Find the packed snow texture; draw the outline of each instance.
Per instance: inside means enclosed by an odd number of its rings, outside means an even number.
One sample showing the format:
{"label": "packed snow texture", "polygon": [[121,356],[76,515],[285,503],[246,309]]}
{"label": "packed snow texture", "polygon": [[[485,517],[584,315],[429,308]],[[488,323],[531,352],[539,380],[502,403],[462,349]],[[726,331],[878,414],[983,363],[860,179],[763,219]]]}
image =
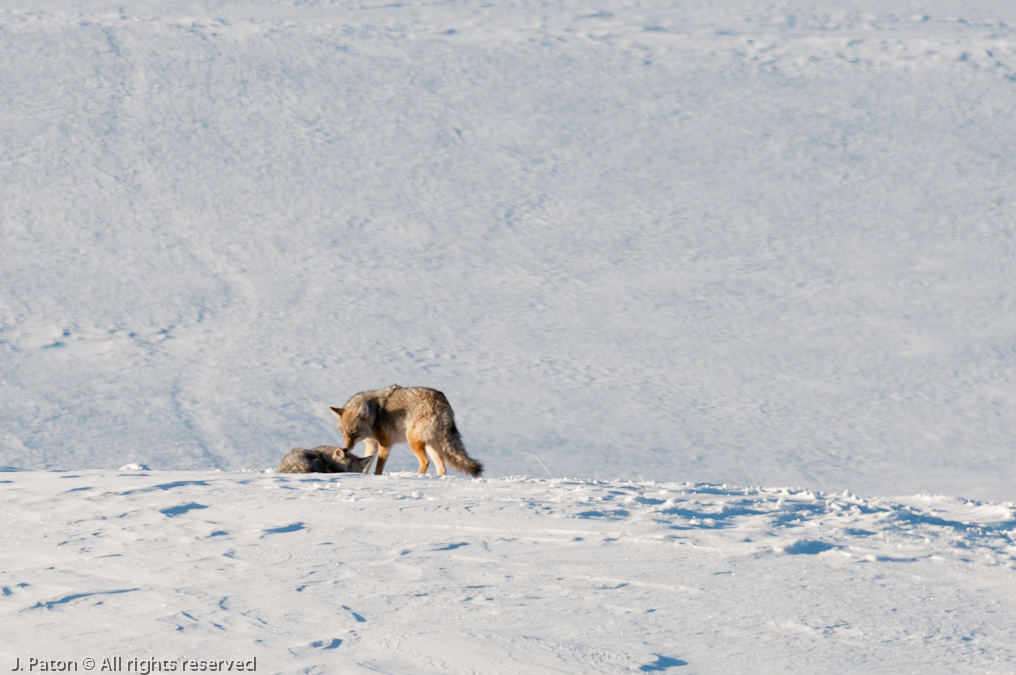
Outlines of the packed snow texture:
{"label": "packed snow texture", "polygon": [[[1013,283],[1016,176],[1016,8],[1010,2],[820,2],[550,3],[109,2],[1,0],[0,5],[0,350],[0,466],[41,469],[108,468],[141,461],[157,469],[264,469],[289,450],[338,440],[328,408],[358,391],[395,384],[432,386],[449,395],[469,450],[495,475],[550,475],[787,485],[885,495],[924,491],[998,500],[1011,498],[1016,472],[1011,450],[1016,424],[1016,287]],[[393,453],[393,470],[414,466],[405,447]]]}
{"label": "packed snow texture", "polygon": [[12,472],[0,474],[5,527],[0,532],[0,665],[9,669],[32,658],[81,662],[115,657],[171,662],[257,658],[258,672],[287,673],[671,673],[985,673],[1010,674],[1016,667],[1014,570],[1016,566],[1016,504],[979,503],[950,497],[864,498],[853,494],[707,484],[518,478],[478,479],[419,477],[406,473],[382,476],[191,472]]}

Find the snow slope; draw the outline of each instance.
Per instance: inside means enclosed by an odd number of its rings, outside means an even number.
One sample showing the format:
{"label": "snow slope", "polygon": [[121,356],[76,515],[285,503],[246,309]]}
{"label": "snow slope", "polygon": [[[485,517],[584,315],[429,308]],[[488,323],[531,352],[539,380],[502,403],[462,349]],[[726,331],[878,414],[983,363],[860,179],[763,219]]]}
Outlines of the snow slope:
{"label": "snow slope", "polygon": [[[468,447],[495,475],[544,475],[536,456],[557,476],[785,485],[868,494],[942,493],[997,500],[1012,498],[1016,344],[1014,257],[1016,10],[1009,2],[764,3],[541,3],[112,2],[2,0],[0,15],[0,465],[34,469],[108,468],[139,460],[159,469],[258,469],[275,465],[284,451],[337,439],[326,405],[392,382],[441,388],[454,404]],[[405,449],[392,454],[395,470],[414,466]]]}
{"label": "snow slope", "polygon": [[171,661],[180,672],[183,660],[257,659],[257,672],[426,673],[1011,673],[1016,665],[1016,506],[919,495],[896,499],[710,484],[511,478],[473,480],[396,475],[274,475],[261,472],[4,472],[0,495],[7,524],[0,533],[0,664],[56,659],[83,664],[86,658]]}
{"label": "snow slope", "polygon": [[[567,2],[429,2],[0,0],[0,468],[0,667],[28,666],[28,659],[258,659],[258,672],[569,673],[1013,673],[1016,605],[1012,440],[1016,426],[1016,216],[1016,5],[1006,0]],[[386,477],[263,474],[289,450],[338,440],[327,405],[390,383],[438,387],[449,395],[470,453],[487,465],[486,479],[413,477],[411,452],[396,447]],[[110,472],[129,462],[148,463],[154,471]]]}

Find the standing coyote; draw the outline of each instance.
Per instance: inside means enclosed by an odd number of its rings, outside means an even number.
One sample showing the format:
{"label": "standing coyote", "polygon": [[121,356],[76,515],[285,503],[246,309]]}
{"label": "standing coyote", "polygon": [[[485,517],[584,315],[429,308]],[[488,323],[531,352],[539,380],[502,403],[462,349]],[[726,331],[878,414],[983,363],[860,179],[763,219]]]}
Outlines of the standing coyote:
{"label": "standing coyote", "polygon": [[393,384],[388,388],[357,393],[349,399],[343,408],[329,407],[338,419],[338,427],[344,438],[344,451],[350,451],[358,441],[363,440],[367,448],[365,455],[369,457],[378,454],[375,474],[382,473],[392,445],[396,443],[408,443],[419,462],[419,473],[424,474],[429,466],[428,457],[435,462],[437,475],[446,475],[445,462],[458,471],[478,477],[483,471],[482,464],[470,458],[465,449],[454,421],[452,408],[442,392],[422,387],[403,388]]}
{"label": "standing coyote", "polygon": [[368,473],[373,457],[358,457],[335,446],[322,445],[309,450],[300,448],[293,449],[285,456],[277,469],[277,473]]}

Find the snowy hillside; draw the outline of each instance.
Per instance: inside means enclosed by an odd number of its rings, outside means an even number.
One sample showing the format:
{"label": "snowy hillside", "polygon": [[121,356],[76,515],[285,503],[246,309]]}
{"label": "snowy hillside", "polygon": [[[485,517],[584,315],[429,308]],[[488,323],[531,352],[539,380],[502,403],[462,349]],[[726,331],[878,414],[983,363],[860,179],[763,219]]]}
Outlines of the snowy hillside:
{"label": "snowy hillside", "polygon": [[[866,494],[944,493],[998,501],[1012,498],[1016,392],[1016,296],[1013,289],[1016,175],[1016,7],[1007,2],[830,3],[538,3],[118,2],[2,0],[0,12],[0,467],[107,470],[137,460],[161,469],[264,469],[289,449],[337,440],[328,410],[356,391],[396,383],[440,388],[454,405],[468,447],[494,477],[521,474],[562,476],[783,485]],[[404,447],[392,454],[395,471],[415,466]]]}
{"label": "snowy hillside", "polygon": [[[0,0],[0,510],[0,668],[42,671],[32,658],[102,672],[141,672],[127,660],[218,660],[273,673],[1011,673],[1016,671],[1016,283],[1016,2],[996,0],[565,2],[332,2],[324,0]],[[389,384],[434,386],[448,394],[469,453],[488,468],[483,479],[415,477],[412,452],[397,445],[384,476],[271,474],[287,450],[339,441],[328,405]],[[120,657],[125,668],[101,670],[102,659]],[[152,470],[112,471],[138,461]]]}
{"label": "snowy hillside", "polygon": [[274,475],[248,472],[5,472],[0,490],[7,525],[0,533],[0,615],[3,667],[26,667],[30,658],[102,663],[102,658],[170,662],[181,672],[183,661],[256,660],[257,672],[312,673],[862,673],[1011,673],[1016,667],[1015,504],[994,505],[940,497],[866,499],[855,495],[700,484],[514,478],[473,480],[399,475]]}

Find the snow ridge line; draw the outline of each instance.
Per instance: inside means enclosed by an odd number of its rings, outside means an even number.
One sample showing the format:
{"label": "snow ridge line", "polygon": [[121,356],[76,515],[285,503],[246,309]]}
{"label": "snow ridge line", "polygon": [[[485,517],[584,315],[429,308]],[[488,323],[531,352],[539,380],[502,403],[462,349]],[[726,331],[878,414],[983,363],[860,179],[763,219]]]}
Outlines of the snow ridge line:
{"label": "snow ridge line", "polygon": [[[115,476],[131,483],[127,490],[112,489],[109,472],[87,471],[64,477],[95,486],[70,488],[76,496],[114,518],[131,503],[130,511],[152,510],[151,518],[187,522],[197,519],[215,523],[222,508],[213,495],[224,490],[237,497],[255,487],[258,500],[267,493],[271,500],[311,499],[307,512],[325,510],[367,512],[392,509],[409,512],[438,510],[461,520],[455,531],[486,530],[482,522],[469,523],[470,514],[486,512],[524,525],[511,536],[528,537],[527,519],[555,518],[573,522],[575,526],[553,526],[555,531],[652,544],[715,545],[740,555],[805,554],[835,554],[859,562],[901,562],[951,557],[961,562],[1016,568],[1016,502],[982,502],[955,497],[922,494],[891,498],[863,498],[848,492],[831,494],[799,488],[749,487],[704,483],[609,481],[521,476],[488,479],[440,478],[401,472],[382,476],[199,472],[127,472]],[[307,522],[281,522],[249,533],[253,541],[269,534],[300,532],[313,527]],[[11,474],[13,486],[33,484],[37,490],[53,480],[54,472],[22,472]],[[375,523],[381,530],[403,527],[402,521]],[[7,503],[17,511],[16,498]]]}

